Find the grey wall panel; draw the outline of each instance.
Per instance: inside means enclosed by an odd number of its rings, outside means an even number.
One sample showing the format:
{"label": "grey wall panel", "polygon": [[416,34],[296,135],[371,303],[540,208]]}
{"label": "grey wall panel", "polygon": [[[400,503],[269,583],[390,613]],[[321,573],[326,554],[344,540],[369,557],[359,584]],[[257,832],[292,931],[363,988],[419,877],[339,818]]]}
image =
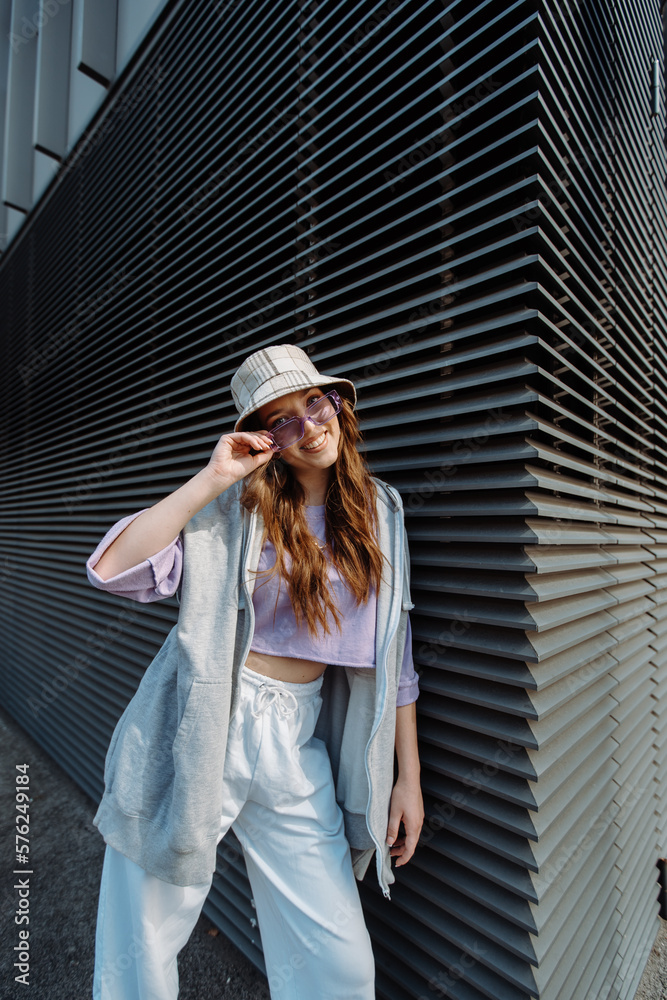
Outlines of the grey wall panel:
{"label": "grey wall panel", "polygon": [[107,85],[113,80],[116,70],[118,4],[117,0],[81,0],[77,10],[77,29],[76,33],[77,49],[77,68],[90,76],[98,82]]}
{"label": "grey wall panel", "polygon": [[53,10],[49,11],[50,16],[43,16],[38,36],[37,67],[35,82],[35,111],[33,144],[36,149],[59,159],[65,156],[67,148],[72,27],[72,5],[68,4],[55,9],[56,17]]}
{"label": "grey wall panel", "polygon": [[[413,651],[421,682],[418,717],[426,823],[414,861],[398,871],[390,905],[379,895],[372,869],[360,888],[376,954],[378,996],[385,998],[608,1000],[631,997],[657,928],[656,858],[665,852],[665,796],[656,779],[665,762],[665,671],[667,639],[667,210],[663,106],[654,114],[649,68],[662,36],[658,6],[647,2],[516,2],[292,0],[223,5],[199,27],[208,5],[175,2],[109,94],[97,120],[99,138],[63,167],[2,261],[1,510],[2,702],[94,799],[101,794],[104,756],[112,728],[179,612],[175,600],[136,606],[90,588],[82,565],[104,532],[120,516],[154,503],[198,470],[235,416],[228,385],[232,372],[252,349],[287,340],[301,344],[321,367],[356,381],[367,459],[403,496],[412,557]],[[206,913],[262,969],[261,942],[240,847],[231,833],[223,840]]]}
{"label": "grey wall panel", "polygon": [[28,211],[32,203],[33,164],[32,135],[34,116],[35,82],[37,59],[37,33],[33,23],[39,10],[39,0],[11,0],[10,33],[5,44],[7,51],[6,63],[7,67],[6,100],[4,114],[4,131],[2,171],[0,175],[0,196],[4,205],[23,211]]}

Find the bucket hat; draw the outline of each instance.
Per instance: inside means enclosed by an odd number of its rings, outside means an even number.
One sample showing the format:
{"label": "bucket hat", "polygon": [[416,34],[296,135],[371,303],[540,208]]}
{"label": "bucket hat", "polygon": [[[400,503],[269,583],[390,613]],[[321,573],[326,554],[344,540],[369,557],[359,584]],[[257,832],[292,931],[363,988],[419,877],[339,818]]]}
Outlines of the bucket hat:
{"label": "bucket hat", "polygon": [[356,392],[352,381],[320,373],[306,353],[296,345],[282,344],[269,346],[254,353],[247,358],[232,377],[231,388],[235,405],[240,415],[234,427],[235,431],[243,430],[246,419],[265,404],[290,392],[313,387],[333,387],[354,406],[356,405]]}

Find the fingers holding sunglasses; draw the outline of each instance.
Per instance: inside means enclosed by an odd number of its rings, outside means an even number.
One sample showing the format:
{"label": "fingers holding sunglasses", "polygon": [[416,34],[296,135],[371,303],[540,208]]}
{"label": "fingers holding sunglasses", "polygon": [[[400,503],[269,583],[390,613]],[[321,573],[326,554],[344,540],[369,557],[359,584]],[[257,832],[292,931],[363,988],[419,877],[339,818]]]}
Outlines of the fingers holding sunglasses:
{"label": "fingers holding sunglasses", "polygon": [[242,452],[246,449],[257,452],[264,452],[272,446],[272,439],[268,432],[261,430],[259,431],[246,431],[236,432],[222,436],[229,439],[233,449]]}
{"label": "fingers holding sunglasses", "polygon": [[272,440],[267,431],[240,431],[221,435],[206,468],[211,475],[226,488],[268,462],[275,452],[271,449]]}
{"label": "fingers holding sunglasses", "polygon": [[246,432],[252,434],[255,442],[252,446],[253,450],[260,452],[265,452],[268,448],[270,451],[274,443],[272,438],[268,431],[261,430],[257,432]]}

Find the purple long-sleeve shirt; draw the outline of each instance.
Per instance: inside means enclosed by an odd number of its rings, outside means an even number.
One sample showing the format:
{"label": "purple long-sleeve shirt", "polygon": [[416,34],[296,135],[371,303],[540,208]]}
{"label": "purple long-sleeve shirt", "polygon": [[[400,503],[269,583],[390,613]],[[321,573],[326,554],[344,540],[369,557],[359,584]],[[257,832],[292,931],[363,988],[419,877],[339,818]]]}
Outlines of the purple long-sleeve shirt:
{"label": "purple long-sleeve shirt", "polygon": [[[297,626],[292,606],[284,584],[276,575],[266,583],[260,574],[253,593],[253,603],[256,621],[251,650],[272,655],[290,656],[329,664],[375,668],[375,640],[376,596],[373,590],[368,601],[359,607],[331,564],[329,572],[329,582],[343,622],[341,631],[330,621],[330,635],[309,636],[306,623]],[[104,536],[86,563],[88,579],[96,588],[145,603],[175,595],[180,581],[183,562],[182,540],[180,535],[153,556],[105,581],[95,571],[94,567],[109,546],[128,524],[148,507],[118,520]],[[419,693],[418,676],[414,669],[410,620],[408,615],[406,642],[397,694],[397,707],[415,702]],[[310,529],[322,543],[325,539],[324,507],[306,507],[306,514]],[[269,569],[275,562],[275,550],[267,538],[262,548],[258,570]]]}

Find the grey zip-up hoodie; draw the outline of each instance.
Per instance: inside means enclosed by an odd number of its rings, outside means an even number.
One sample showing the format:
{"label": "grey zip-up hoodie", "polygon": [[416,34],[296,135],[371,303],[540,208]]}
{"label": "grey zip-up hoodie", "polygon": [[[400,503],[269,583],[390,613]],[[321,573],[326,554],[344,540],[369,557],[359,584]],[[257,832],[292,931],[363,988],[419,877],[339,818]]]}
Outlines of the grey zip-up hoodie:
{"label": "grey zip-up hoodie", "polygon": [[[156,877],[183,886],[205,881],[215,869],[222,805],[222,780],[229,720],[237,707],[239,673],[249,651],[254,630],[252,591],[261,549],[263,522],[259,513],[248,514],[240,504],[241,481],[198,511],[183,528],[183,568],[179,589],[180,615],[145,673],[136,692],[117,723],[105,758],[105,791],[93,821],[107,842]],[[321,710],[314,736],[326,742],[357,879],[362,879],[375,851],[379,884],[385,896],[390,899],[389,885],[395,881],[386,836],[394,772],[395,706],[406,635],[407,613],[411,608],[407,543],[400,494],[376,478],[379,546],[387,560],[377,595],[376,670],[332,666],[324,672]]]}

